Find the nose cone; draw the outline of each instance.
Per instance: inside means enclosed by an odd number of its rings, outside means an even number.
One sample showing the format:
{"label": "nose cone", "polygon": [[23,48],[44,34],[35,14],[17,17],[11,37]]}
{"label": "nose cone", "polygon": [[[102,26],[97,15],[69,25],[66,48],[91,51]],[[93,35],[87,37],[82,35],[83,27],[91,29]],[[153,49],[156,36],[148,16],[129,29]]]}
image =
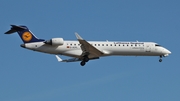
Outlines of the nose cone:
{"label": "nose cone", "polygon": [[171,53],[168,49],[164,49],[165,53],[167,54],[171,54]]}
{"label": "nose cone", "polygon": [[169,56],[167,55],[171,54],[171,51],[167,50],[169,49],[164,49],[163,54],[164,52],[164,56]]}
{"label": "nose cone", "polygon": [[170,54],[171,54],[171,51],[167,50],[167,53]]}

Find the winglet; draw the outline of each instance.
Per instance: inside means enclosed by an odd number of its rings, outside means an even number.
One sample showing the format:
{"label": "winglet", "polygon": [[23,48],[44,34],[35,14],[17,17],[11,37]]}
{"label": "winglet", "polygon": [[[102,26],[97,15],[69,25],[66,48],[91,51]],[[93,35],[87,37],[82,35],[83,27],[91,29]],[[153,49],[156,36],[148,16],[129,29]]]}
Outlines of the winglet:
{"label": "winglet", "polygon": [[58,62],[62,62],[63,60],[57,55],[55,55],[58,61]]}
{"label": "winglet", "polygon": [[76,31],[75,34],[78,40],[83,40],[83,39]]}

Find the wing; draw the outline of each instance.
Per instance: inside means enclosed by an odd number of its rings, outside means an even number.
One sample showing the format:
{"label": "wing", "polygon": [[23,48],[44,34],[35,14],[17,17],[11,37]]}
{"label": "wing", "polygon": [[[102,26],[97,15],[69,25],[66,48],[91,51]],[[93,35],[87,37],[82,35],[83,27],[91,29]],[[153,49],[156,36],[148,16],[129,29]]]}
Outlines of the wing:
{"label": "wing", "polygon": [[[81,59],[80,58],[76,58],[64,59],[66,60],[61,59],[58,55],[55,55],[59,63],[60,62],[74,62],[81,61]],[[98,58],[91,58],[90,60],[96,59],[100,59]]]}
{"label": "wing", "polygon": [[78,58],[74,58],[63,60],[57,55],[55,55],[59,63],[60,62],[71,62],[82,61]]}
{"label": "wing", "polygon": [[99,58],[102,54],[105,54],[93,46],[85,40],[77,33],[75,33],[75,34],[77,38],[77,39],[81,45],[81,48],[83,52],[82,53],[82,57],[86,55],[87,55],[89,59],[95,58]]}

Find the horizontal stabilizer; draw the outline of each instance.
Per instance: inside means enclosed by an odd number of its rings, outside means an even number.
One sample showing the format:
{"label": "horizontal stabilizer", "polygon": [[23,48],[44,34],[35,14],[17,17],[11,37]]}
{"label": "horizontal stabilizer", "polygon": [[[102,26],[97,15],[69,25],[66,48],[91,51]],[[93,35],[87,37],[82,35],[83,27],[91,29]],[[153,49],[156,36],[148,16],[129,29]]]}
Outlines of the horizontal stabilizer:
{"label": "horizontal stabilizer", "polygon": [[12,25],[10,26],[12,26],[10,30],[4,33],[7,34],[11,34],[15,32],[25,30],[26,28],[20,26]]}

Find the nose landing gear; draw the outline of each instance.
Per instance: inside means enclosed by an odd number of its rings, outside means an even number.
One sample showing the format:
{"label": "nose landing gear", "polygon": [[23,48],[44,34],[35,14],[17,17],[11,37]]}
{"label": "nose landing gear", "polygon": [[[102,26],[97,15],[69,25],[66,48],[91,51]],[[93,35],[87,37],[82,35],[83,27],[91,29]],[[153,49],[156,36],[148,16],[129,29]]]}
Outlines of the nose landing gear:
{"label": "nose landing gear", "polygon": [[159,62],[162,62],[162,59],[159,59]]}
{"label": "nose landing gear", "polygon": [[160,56],[159,62],[162,62],[162,56]]}

